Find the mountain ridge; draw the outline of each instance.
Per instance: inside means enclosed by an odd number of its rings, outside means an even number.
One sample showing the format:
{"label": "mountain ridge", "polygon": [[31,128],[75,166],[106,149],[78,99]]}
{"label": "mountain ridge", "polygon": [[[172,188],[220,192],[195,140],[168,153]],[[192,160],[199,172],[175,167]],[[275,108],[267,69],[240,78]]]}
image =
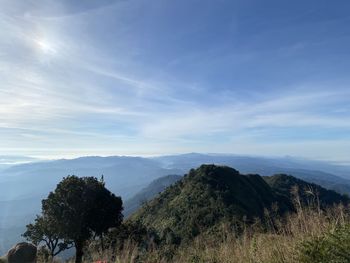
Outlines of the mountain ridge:
{"label": "mountain ridge", "polygon": [[[6,205],[0,202],[0,211],[7,211],[11,201],[16,208],[16,200],[23,200],[27,205],[18,211],[22,214],[14,220],[4,212],[0,213],[1,228],[5,228],[17,222],[16,229],[24,229],[23,222],[34,217],[40,210],[41,199],[47,195],[63,177],[72,174],[79,176],[91,176],[100,177],[104,175],[106,186],[125,200],[130,199],[154,180],[168,174],[175,174],[184,175],[191,167],[196,167],[203,163],[223,164],[234,167],[244,173],[268,175],[279,173],[286,173],[320,185],[326,188],[337,190],[342,193],[350,193],[350,181],[336,175],[322,172],[316,170],[321,170],[324,165],[317,166],[313,163],[305,166],[313,170],[302,170],[303,166],[297,166],[298,162],[291,158],[287,158],[287,163],[263,157],[253,157],[225,154],[202,154],[192,153],[185,155],[154,157],[146,158],[142,157],[120,156],[101,157],[89,156],[72,159],[48,160],[40,160],[30,163],[14,165],[5,169],[0,169],[0,183],[2,187],[0,194],[0,201],[6,201]],[[9,248],[7,242],[2,242],[3,238],[0,235],[0,253]],[[19,239],[21,232],[13,232],[13,238]],[[346,169],[342,167],[337,170],[345,171]],[[293,169],[289,168],[294,165]]]}
{"label": "mountain ridge", "polygon": [[[259,218],[263,220],[266,209],[273,210],[281,215],[289,211],[294,211],[293,200],[288,196],[276,190],[276,185],[272,188],[264,178],[256,174],[243,175],[233,168],[225,166],[209,165],[203,165],[196,169],[193,169],[179,181],[167,188],[153,199],[144,205],[130,217],[130,221],[140,222],[150,229],[155,229],[161,238],[166,240],[170,236],[171,241],[165,241],[176,244],[190,241],[198,235],[217,229],[223,224],[227,224],[236,227],[245,223],[243,222],[254,222],[255,218]],[[328,200],[324,205],[331,205],[334,203],[349,202],[349,198],[341,195],[333,191],[330,192],[334,193],[332,200]],[[330,191],[318,186],[321,190],[320,202],[324,201],[323,195]],[[310,185],[306,182],[298,179],[294,182]],[[286,175],[281,178],[291,178]]]}

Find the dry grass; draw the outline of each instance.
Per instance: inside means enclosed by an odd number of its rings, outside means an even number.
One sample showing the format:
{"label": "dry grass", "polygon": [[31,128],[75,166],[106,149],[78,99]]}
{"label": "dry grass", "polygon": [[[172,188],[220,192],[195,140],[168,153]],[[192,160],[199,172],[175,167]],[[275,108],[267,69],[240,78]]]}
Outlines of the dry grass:
{"label": "dry grass", "polygon": [[222,229],[222,238],[207,237],[201,236],[197,238],[189,245],[178,248],[171,260],[164,250],[154,248],[150,251],[144,252],[140,252],[136,246],[127,242],[125,248],[119,252],[117,256],[113,259],[111,251],[106,252],[102,255],[95,254],[92,260],[108,259],[108,262],[126,263],[147,262],[151,263],[160,262],[167,262],[182,263],[186,262],[201,263],[270,263],[276,262],[295,263],[299,262],[299,249],[300,243],[311,238],[318,237],[324,233],[337,227],[350,223],[350,218],[346,208],[342,206],[338,206],[325,211],[315,208],[303,208],[299,206],[297,213],[291,214],[283,218],[277,219],[266,213],[267,225],[263,231],[262,226],[258,224],[246,228],[243,234],[238,237],[223,226]]}
{"label": "dry grass", "polygon": [[303,208],[299,208],[297,214],[292,214],[271,224],[267,232],[262,232],[251,227],[246,230],[241,237],[237,238],[232,234],[229,234],[227,238],[222,242],[218,243],[200,238],[193,243],[193,247],[182,250],[175,257],[173,262],[192,262],[190,261],[201,262],[243,263],[250,262],[280,262],[293,263],[299,262],[299,247],[300,243],[311,238],[318,237],[324,233],[338,226],[344,225],[350,222],[350,219],[343,206],[339,206],[324,212],[317,209]]}

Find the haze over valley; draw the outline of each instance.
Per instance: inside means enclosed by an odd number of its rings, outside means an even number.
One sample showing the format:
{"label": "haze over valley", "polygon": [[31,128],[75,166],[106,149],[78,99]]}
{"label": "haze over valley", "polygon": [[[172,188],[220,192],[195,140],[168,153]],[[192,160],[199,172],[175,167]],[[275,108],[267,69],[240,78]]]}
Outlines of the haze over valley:
{"label": "haze over valley", "polygon": [[[312,183],[318,184],[328,189],[332,189],[345,194],[350,194],[350,167],[337,165],[325,162],[289,157],[274,158],[223,154],[209,154],[189,153],[189,154],[148,157],[113,156],[109,157],[82,157],[74,159],[64,159],[40,161],[22,157],[24,164],[14,164],[0,171],[0,181],[2,189],[0,193],[0,222],[1,236],[0,242],[2,254],[21,236],[27,223],[34,219],[36,214],[39,214],[41,207],[41,200],[65,177],[69,175],[103,177],[107,186],[112,192],[117,193],[125,200],[124,207],[127,216],[146,201],[151,199],[168,186],[178,180],[192,168],[198,167],[202,164],[209,164],[226,165],[234,168],[245,174],[259,174],[265,176],[277,174],[288,174]],[[172,175],[176,177],[166,180],[167,175]],[[162,177],[165,182],[157,181]],[[27,163],[28,159],[32,161]]]}
{"label": "haze over valley", "polygon": [[215,263],[278,262],[289,263],[348,262],[350,257],[350,54],[350,0],[300,0],[291,1],[271,0],[73,0],[0,0],[0,263],[93,262],[144,263]]}

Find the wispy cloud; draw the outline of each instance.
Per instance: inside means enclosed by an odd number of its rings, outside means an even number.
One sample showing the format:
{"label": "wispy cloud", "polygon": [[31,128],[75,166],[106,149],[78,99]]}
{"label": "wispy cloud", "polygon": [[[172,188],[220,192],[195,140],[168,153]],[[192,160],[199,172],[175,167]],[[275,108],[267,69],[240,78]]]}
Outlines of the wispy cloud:
{"label": "wispy cloud", "polygon": [[264,128],[273,129],[277,127],[295,128],[300,127],[316,127],[321,129],[336,128],[350,128],[350,120],[349,116],[336,116],[334,113],[338,106],[339,101],[349,102],[348,92],[338,92],[327,92],[313,93],[301,95],[297,94],[285,94],[278,98],[274,93],[270,99],[266,98],[262,102],[257,101],[253,103],[248,101],[239,103],[238,105],[232,104],[208,108],[204,106],[201,108],[184,108],[173,114],[168,112],[160,115],[155,121],[144,126],[144,133],[149,136],[160,137],[165,136],[169,137],[178,136],[211,134],[216,133],[226,133],[249,132],[249,128]]}
{"label": "wispy cloud", "polygon": [[[174,12],[180,12],[188,3],[173,3],[174,7],[169,9],[159,1],[150,4],[145,1],[105,1],[98,4],[89,1],[85,4],[68,1],[24,2],[0,1],[0,115],[1,153],[12,152],[34,153],[38,155],[93,154],[156,154],[189,151],[297,154],[317,155],[321,149],[330,148],[329,157],[335,153],[337,144],[341,149],[349,143],[346,131],[350,130],[350,119],[348,79],[340,66],[337,74],[330,70],[329,81],[315,77],[314,60],[307,61],[306,50],[311,54],[323,45],[330,45],[318,37],[301,39],[288,38],[284,43],[277,35],[275,40],[281,42],[278,48],[274,48],[275,41],[269,40],[272,31],[283,33],[283,28],[272,28],[256,32],[247,24],[247,32],[240,32],[240,23],[247,23],[251,20],[240,21],[239,15],[225,14],[212,18],[212,9],[198,11],[206,19],[197,20],[190,16],[176,22],[167,19]],[[291,36],[296,28],[302,30],[302,25],[289,26],[288,31]],[[328,64],[318,61],[317,70],[322,67],[326,70]],[[339,149],[339,159],[348,151]],[[306,154],[302,145],[310,145],[310,149]],[[256,46],[254,39],[259,39],[261,46]],[[311,77],[306,77],[302,70],[307,70]],[[331,54],[321,58],[328,61]],[[221,36],[215,35],[219,27]],[[205,21],[206,25],[202,27],[200,21]],[[308,23],[308,28],[312,28],[313,23]],[[311,136],[318,129],[317,136]]]}

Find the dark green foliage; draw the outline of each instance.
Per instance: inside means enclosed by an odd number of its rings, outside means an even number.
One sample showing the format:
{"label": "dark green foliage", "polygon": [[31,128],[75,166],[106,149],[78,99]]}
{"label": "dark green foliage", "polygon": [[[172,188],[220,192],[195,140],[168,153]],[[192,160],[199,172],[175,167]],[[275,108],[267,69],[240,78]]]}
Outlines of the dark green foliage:
{"label": "dark green foliage", "polygon": [[299,261],[303,263],[346,263],[350,262],[350,225],[345,225],[347,226],[337,227],[334,231],[330,231],[322,236],[311,239],[302,243],[300,247],[300,255]]}
{"label": "dark green foliage", "polygon": [[[143,262],[140,257],[147,254],[147,252],[151,250],[159,244],[159,240],[157,234],[152,230],[143,226],[140,222],[125,221],[120,226],[113,228],[109,229],[109,232],[105,236],[105,247],[109,253],[109,259],[112,262],[117,262],[116,257],[132,247],[137,247],[138,254],[136,258],[134,258],[135,262]],[[95,240],[89,244],[89,252],[93,253],[99,250],[99,241]]]}
{"label": "dark green foliage", "polygon": [[[222,223],[229,223],[235,225],[244,221],[252,221],[256,217],[263,217],[265,207],[269,208],[275,203],[279,201],[278,197],[261,177],[257,175],[242,175],[237,171],[229,167],[210,165],[203,165],[195,170],[192,169],[182,180],[168,188],[156,198],[142,207],[131,219],[139,221],[147,226],[155,229],[164,243],[178,244],[184,241],[188,241],[202,233],[219,226]],[[284,208],[284,203],[279,205]]]}
{"label": "dark green foliage", "polygon": [[72,247],[72,242],[68,240],[61,239],[59,235],[57,234],[55,225],[50,224],[53,223],[47,217],[37,216],[34,224],[29,224],[26,226],[27,230],[23,235],[28,241],[30,241],[37,246],[42,243],[47,247],[48,255],[52,258],[57,255],[61,252]]}
{"label": "dark green foliage", "polygon": [[148,229],[140,223],[136,223],[131,221],[127,221],[118,227],[110,230],[110,231],[106,236],[106,243],[108,246],[117,250],[122,250],[125,244],[125,241],[131,242],[137,246],[142,249],[147,249],[153,243],[158,243],[158,237],[155,232],[150,229]]}
{"label": "dark green foliage", "polygon": [[347,195],[342,195],[332,190],[328,190],[318,185],[311,183],[309,183],[291,176],[282,174],[271,176],[266,176],[262,178],[274,189],[276,193],[289,199],[293,199],[295,195],[299,195],[298,196],[303,205],[318,205],[322,208],[335,204],[339,204],[341,202],[344,204],[348,204],[350,200]]}
{"label": "dark green foliage", "polygon": [[93,177],[85,177],[81,178],[74,176],[68,176],[59,183],[54,191],[49,194],[48,198],[42,201],[42,209],[43,217],[48,219],[51,225],[55,227],[55,232],[60,238],[73,241],[76,249],[76,262],[81,262],[83,254],[84,243],[94,235],[101,235],[106,232],[111,227],[115,227],[119,226],[122,220],[122,202],[120,197],[117,197],[105,188],[104,183]]}
{"label": "dark green foliage", "polygon": [[234,169],[225,166],[203,165],[197,169],[193,169],[180,181],[169,187],[156,198],[147,203],[130,218],[131,221],[140,222],[147,227],[155,229],[163,245],[179,245],[190,241],[195,237],[201,234],[207,234],[214,235],[220,228],[224,224],[231,227],[238,234],[246,224],[254,223],[256,219],[264,222],[266,209],[272,211],[275,217],[282,215],[286,212],[294,210],[291,192],[293,186],[297,185],[302,195],[305,188],[310,187],[317,191],[320,204],[326,206],[334,203],[347,202],[348,198],[320,187],[289,176],[281,175],[266,178],[266,182],[260,175],[243,175]]}

